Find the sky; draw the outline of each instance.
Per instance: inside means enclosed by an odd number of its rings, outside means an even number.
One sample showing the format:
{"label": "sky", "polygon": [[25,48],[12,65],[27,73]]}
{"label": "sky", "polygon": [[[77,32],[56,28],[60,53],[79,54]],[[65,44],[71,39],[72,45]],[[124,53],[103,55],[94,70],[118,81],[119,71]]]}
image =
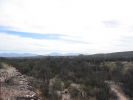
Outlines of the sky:
{"label": "sky", "polygon": [[72,53],[88,54],[105,53],[115,52],[128,51],[133,51],[133,0],[0,0],[0,53],[25,53],[44,54],[48,54],[54,52],[63,53],[61,54]]}

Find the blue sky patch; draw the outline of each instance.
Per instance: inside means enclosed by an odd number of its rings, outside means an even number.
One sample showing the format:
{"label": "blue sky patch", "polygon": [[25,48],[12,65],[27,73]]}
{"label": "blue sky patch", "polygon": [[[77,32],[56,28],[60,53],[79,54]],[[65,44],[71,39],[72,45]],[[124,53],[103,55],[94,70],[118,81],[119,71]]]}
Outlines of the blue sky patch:
{"label": "blue sky patch", "polygon": [[0,32],[1,32],[12,35],[17,35],[17,36],[30,38],[37,39],[49,39],[47,40],[51,39],[52,40],[57,40],[61,38],[59,37],[63,35],[58,34],[51,34],[53,33],[49,34],[51,33],[46,34],[32,33],[26,32],[22,32],[10,30],[10,29],[6,27],[0,26]]}
{"label": "blue sky patch", "polygon": [[0,26],[0,32],[2,32],[10,35],[14,35],[22,37],[30,38],[34,39],[38,39],[53,40],[61,40],[65,41],[69,43],[76,43],[87,44],[89,43],[79,40],[70,40],[72,39],[69,40],[60,38],[62,37],[60,36],[68,36],[66,35],[54,34],[50,33],[52,34],[48,33],[50,34],[43,34],[35,33],[25,32],[15,31],[11,30],[11,28],[10,27],[6,27]]}

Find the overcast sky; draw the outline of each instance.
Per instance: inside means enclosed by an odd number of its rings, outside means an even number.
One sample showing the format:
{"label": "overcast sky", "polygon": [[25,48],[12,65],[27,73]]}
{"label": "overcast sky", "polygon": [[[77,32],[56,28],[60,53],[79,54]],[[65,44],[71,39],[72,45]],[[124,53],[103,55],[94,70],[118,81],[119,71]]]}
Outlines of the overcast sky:
{"label": "overcast sky", "polygon": [[0,0],[0,53],[29,53],[42,54],[46,54],[54,52],[63,53],[86,53],[90,54],[101,53],[117,52],[124,51],[133,51],[133,0]]}

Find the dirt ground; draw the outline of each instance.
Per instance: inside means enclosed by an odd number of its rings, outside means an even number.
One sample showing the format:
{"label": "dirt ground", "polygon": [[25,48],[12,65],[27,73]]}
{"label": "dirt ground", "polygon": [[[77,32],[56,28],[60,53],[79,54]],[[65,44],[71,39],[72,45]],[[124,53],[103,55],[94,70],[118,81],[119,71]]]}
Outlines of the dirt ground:
{"label": "dirt ground", "polygon": [[112,92],[113,90],[114,94],[115,92],[118,97],[118,100],[130,100],[124,93],[121,88],[118,84],[114,84],[116,83],[112,81],[106,81],[106,82],[110,87]]}

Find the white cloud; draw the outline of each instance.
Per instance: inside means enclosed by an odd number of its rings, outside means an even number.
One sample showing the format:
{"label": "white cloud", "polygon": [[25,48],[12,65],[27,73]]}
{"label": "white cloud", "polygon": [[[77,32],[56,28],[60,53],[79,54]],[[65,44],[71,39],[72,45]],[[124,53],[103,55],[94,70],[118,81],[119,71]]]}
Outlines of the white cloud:
{"label": "white cloud", "polygon": [[[109,1],[105,0],[68,0],[3,0],[0,4],[0,25],[9,27],[13,30],[25,32],[30,32],[42,34],[58,34],[65,35],[60,37],[61,39],[68,40],[82,41],[89,44],[79,43],[71,43],[61,40],[38,40],[27,38],[17,37],[9,35],[3,36],[5,40],[0,40],[1,41],[10,41],[0,45],[4,48],[6,47],[2,45],[10,46],[10,42],[13,46],[9,48],[14,50],[14,48],[18,48],[24,51],[26,45],[26,48],[29,48],[28,52],[42,52],[42,53],[46,52],[55,51],[64,53],[69,52],[89,52],[87,53],[110,52],[128,50],[132,50],[133,48],[132,46],[133,42],[129,42],[130,45],[124,45],[120,47],[114,44],[121,45],[124,43],[118,40],[123,36],[133,36],[133,32],[131,31],[133,26],[133,4],[132,0],[113,0]],[[109,22],[114,20],[120,24],[115,27],[109,28],[104,25],[103,22]],[[6,38],[10,38],[14,38],[12,41]],[[18,40],[21,40],[20,45]],[[23,39],[27,39],[24,42]],[[40,44],[42,46],[36,46]]]}
{"label": "white cloud", "polygon": [[[122,50],[126,51],[127,50],[131,50],[133,49],[132,44],[133,46],[133,40],[131,44],[124,44],[124,46],[119,45],[124,41],[119,42],[121,41],[116,41],[101,43],[95,43],[89,44],[85,43],[75,43],[62,40],[43,40],[27,38],[11,35],[6,34],[4,33],[0,33],[0,53],[5,52],[9,52],[26,53],[24,52],[32,53],[43,54],[47,54],[53,52],[68,53],[72,52],[79,53],[91,53],[89,54],[98,53],[105,53],[109,52]],[[112,45],[109,45],[110,44]]]}
{"label": "white cloud", "polygon": [[77,53],[85,51],[87,47],[87,45],[79,43],[71,43],[61,40],[43,40],[35,39],[27,38],[11,35],[6,34],[4,33],[0,33],[0,52],[5,50],[5,52],[14,52],[14,51],[19,53],[23,53],[28,52],[30,53],[45,54],[53,52],[67,53],[70,52],[77,52]]}

